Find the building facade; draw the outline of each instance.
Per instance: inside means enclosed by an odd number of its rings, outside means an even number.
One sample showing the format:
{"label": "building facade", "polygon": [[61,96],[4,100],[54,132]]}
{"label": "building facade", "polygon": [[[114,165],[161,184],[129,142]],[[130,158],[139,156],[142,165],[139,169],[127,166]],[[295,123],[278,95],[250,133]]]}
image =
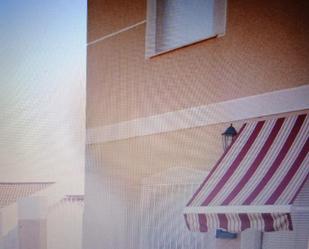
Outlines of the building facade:
{"label": "building facade", "polygon": [[132,1],[88,0],[87,84],[87,105],[86,188],[83,238],[84,248],[135,249],[141,247],[141,216],[146,212],[141,205],[145,180],[154,175],[178,167],[206,171],[211,169],[223,152],[221,134],[232,122],[237,131],[244,122],[264,117],[272,117],[297,112],[308,112],[309,83],[309,46],[308,17],[309,5],[304,1],[279,0],[262,1],[228,0],[225,35],[197,42],[150,58],[146,58],[147,26],[147,10],[154,1],[136,0]]}
{"label": "building facade", "polygon": [[[84,196],[79,194],[67,195],[61,191],[65,189],[61,184],[53,182],[8,182],[4,183],[0,183],[0,249],[57,249],[66,248],[82,249],[82,223],[84,204]],[[75,193],[69,191],[66,193]]]}

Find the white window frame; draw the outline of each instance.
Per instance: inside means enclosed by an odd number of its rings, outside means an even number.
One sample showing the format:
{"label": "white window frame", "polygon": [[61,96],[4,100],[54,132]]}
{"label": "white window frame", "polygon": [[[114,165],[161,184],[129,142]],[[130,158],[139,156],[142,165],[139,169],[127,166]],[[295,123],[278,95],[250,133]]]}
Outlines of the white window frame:
{"label": "white window frame", "polygon": [[227,6],[227,0],[214,0],[214,22],[216,23],[212,34],[206,35],[202,38],[194,39],[193,37],[191,41],[185,41],[180,45],[171,46],[167,49],[160,51],[157,48],[157,44],[156,40],[157,36],[157,20],[158,16],[157,9],[157,0],[147,0],[147,12],[146,35],[146,50],[145,57],[150,58],[170,51],[186,46],[214,37],[220,37],[225,35],[226,26]]}

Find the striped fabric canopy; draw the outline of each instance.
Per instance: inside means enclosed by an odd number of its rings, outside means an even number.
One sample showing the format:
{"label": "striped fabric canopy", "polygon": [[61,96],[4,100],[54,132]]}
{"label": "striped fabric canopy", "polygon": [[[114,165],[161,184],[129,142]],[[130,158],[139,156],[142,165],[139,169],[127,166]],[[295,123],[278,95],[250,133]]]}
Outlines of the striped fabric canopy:
{"label": "striped fabric canopy", "polygon": [[233,143],[223,155],[188,203],[184,213],[187,226],[192,231],[206,232],[210,229],[220,228],[232,232],[239,232],[249,228],[266,231],[292,230],[292,224],[290,214],[294,200],[309,175],[309,158],[308,154],[309,148],[309,119],[307,114],[303,114],[281,118],[244,124]]}

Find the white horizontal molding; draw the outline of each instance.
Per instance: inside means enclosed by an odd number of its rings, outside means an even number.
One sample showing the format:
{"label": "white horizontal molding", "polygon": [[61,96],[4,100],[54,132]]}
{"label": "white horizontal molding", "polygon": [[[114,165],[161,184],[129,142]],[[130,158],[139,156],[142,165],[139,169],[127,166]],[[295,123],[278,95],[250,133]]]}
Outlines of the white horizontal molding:
{"label": "white horizontal molding", "polygon": [[165,113],[118,123],[110,125],[92,128],[87,129],[87,144],[92,144],[101,143],[131,138],[141,136],[150,135],[190,128],[198,127],[222,123],[231,122],[284,113],[309,109],[309,85],[305,85],[299,87],[270,92],[258,95],[250,96],[231,100],[207,105],[184,109],[178,111]]}
{"label": "white horizontal molding", "polygon": [[246,214],[253,213],[290,213],[292,209],[292,205],[246,205],[234,206],[230,205],[232,206],[209,206],[191,207],[187,207],[184,209],[184,213],[187,214],[230,214],[237,213],[237,214],[244,213],[248,213]]}

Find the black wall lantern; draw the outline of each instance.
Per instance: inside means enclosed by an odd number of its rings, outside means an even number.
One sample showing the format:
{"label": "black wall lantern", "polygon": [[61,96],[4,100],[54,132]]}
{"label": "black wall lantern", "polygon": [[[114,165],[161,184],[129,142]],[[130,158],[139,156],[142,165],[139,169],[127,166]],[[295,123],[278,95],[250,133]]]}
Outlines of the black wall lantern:
{"label": "black wall lantern", "polygon": [[232,126],[232,124],[224,131],[226,132],[222,133],[222,139],[223,147],[224,151],[230,146],[237,134],[237,133],[236,129]]}

